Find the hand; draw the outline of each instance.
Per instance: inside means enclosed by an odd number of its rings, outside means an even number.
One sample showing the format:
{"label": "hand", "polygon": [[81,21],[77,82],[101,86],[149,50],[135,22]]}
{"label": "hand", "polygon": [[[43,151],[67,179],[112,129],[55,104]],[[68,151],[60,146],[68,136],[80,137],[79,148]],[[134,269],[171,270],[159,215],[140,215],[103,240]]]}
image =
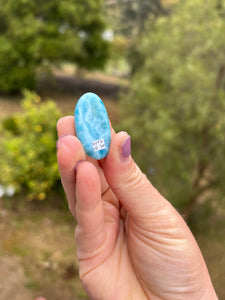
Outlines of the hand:
{"label": "hand", "polygon": [[57,125],[59,139],[57,143],[57,155],[60,174],[71,212],[77,220],[75,235],[80,276],[84,287],[91,299],[98,300],[164,299],[173,300],[179,299],[206,300],[217,299],[203,257],[193,236],[182,218],[167,200],[163,198],[151,184],[132,159],[129,151],[130,139],[126,132],[115,133],[112,128],[112,140],[108,156],[99,162],[87,157],[80,142],[75,136],[74,121],[73,117],[68,116],[60,119]]}

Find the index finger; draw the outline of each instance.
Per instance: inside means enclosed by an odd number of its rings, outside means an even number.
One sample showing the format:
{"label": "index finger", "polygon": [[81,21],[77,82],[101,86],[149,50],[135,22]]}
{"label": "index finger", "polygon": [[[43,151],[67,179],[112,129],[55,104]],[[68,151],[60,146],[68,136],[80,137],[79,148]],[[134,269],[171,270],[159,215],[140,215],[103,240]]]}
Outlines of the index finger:
{"label": "index finger", "polygon": [[[57,123],[57,127],[58,135],[59,138],[64,136],[65,135],[69,135],[76,136],[75,127],[74,116],[67,116],[60,118]],[[102,193],[103,193],[107,190],[109,186],[105,178],[103,171],[101,167],[102,162],[94,159],[88,156],[86,156],[87,160],[94,164],[96,168],[97,168],[101,179],[101,183]],[[68,184],[63,184],[67,187],[67,193],[72,194],[73,190],[74,192],[74,187],[75,181],[72,185],[70,181]],[[111,126],[111,122],[110,124],[111,130],[111,136],[115,135],[115,133]],[[69,173],[69,169],[74,167],[75,166],[71,166],[69,167],[71,168],[67,167],[67,173]],[[70,193],[68,191],[72,191]],[[75,151],[75,150],[76,149],[72,150]]]}
{"label": "index finger", "polygon": [[59,137],[65,134],[74,135],[76,135],[75,129],[75,125],[74,118],[73,116],[66,116],[61,118],[60,118],[57,123],[57,127],[58,137]]}

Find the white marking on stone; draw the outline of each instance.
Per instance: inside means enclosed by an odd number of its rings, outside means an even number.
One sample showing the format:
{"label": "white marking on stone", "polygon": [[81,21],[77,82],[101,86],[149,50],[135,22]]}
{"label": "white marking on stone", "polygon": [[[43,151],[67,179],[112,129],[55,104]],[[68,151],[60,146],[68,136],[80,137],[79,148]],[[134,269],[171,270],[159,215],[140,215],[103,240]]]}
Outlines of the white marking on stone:
{"label": "white marking on stone", "polygon": [[98,151],[106,148],[105,143],[103,138],[96,140],[92,142],[93,149],[94,151]]}

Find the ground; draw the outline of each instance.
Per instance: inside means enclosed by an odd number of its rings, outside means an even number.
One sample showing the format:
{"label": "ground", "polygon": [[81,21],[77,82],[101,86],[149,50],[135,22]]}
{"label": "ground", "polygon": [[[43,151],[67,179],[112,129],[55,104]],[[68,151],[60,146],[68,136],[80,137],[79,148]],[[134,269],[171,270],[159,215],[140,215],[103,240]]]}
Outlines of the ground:
{"label": "ground", "polygon": [[[33,300],[37,297],[44,296],[48,300],[69,300],[88,299],[79,279],[74,236],[75,221],[68,210],[65,198],[61,195],[52,193],[49,197],[48,201],[36,203],[28,202],[19,196],[8,199],[0,199],[0,300]],[[80,95],[88,91],[96,92],[104,101],[113,124],[117,124],[119,120],[117,98],[121,87],[126,88],[126,82],[120,79],[100,73],[87,73],[83,77],[73,76],[73,71],[68,69],[55,72],[55,76],[49,79],[43,76],[40,80],[36,91],[45,99],[50,97],[56,101],[63,115],[73,114],[75,104]],[[194,233],[204,256],[215,287],[220,299],[225,299],[224,279],[225,275],[225,257],[224,253],[225,245],[225,226],[221,225],[217,228],[218,220],[224,220],[221,214],[215,218],[203,222],[194,229]],[[21,111],[20,104],[21,95],[0,95],[0,119],[13,113]]]}
{"label": "ground", "polygon": [[[30,300],[42,295],[49,300],[55,300],[84,299],[86,296],[79,279],[78,268],[74,238],[75,221],[71,216],[67,209],[62,207],[55,207],[51,209],[52,204],[47,206],[42,203],[30,203],[18,198],[13,199],[8,199],[0,209],[1,218],[0,225],[1,242],[0,257],[0,300]],[[65,201],[55,195],[52,201]],[[21,203],[15,206],[11,201],[19,200]]]}

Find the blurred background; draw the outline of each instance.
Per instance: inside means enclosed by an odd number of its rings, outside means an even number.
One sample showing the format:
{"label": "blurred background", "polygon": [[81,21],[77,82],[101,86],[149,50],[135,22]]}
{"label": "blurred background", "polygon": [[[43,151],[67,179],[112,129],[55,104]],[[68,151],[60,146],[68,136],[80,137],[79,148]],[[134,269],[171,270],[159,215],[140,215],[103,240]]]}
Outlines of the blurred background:
{"label": "blurred background", "polygon": [[225,0],[104,0],[42,0],[38,1],[24,0],[0,0],[0,300],[32,300],[41,295],[48,300],[88,299],[79,280],[75,250],[74,233],[75,221],[68,211],[67,204],[61,185],[57,167],[55,143],[57,139],[56,124],[59,117],[73,114],[76,102],[83,93],[90,91],[98,94],[104,102],[115,130],[125,130],[132,136],[132,152],[135,159],[153,183],[184,217],[197,240],[207,264],[216,291],[220,299],[225,299],[224,279],[225,275],[225,66]]}

